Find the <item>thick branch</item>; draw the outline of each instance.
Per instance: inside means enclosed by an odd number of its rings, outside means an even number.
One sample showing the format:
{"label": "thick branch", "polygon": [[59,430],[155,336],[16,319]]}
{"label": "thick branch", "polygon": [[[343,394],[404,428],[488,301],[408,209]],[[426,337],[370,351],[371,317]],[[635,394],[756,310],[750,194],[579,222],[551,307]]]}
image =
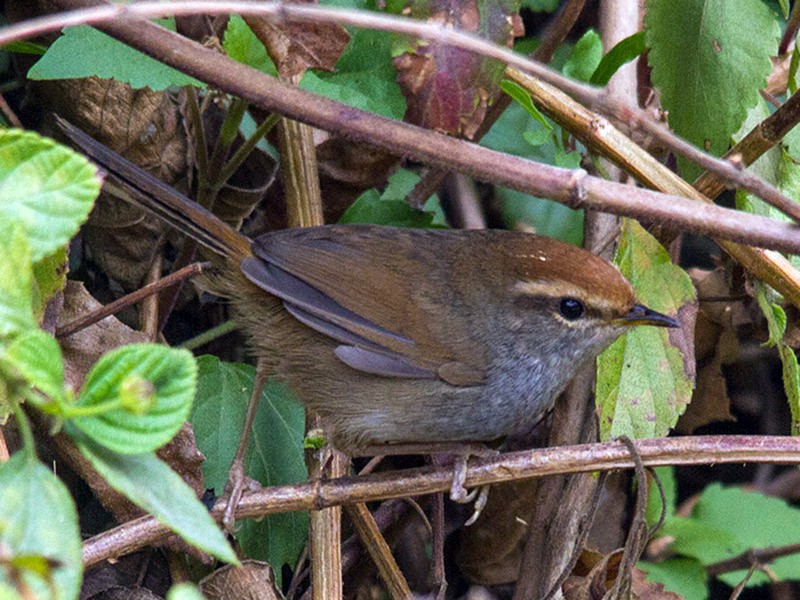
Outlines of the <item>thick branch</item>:
{"label": "thick branch", "polygon": [[[116,24],[134,24],[138,28],[145,28],[146,21],[130,16],[166,14],[178,15],[199,13],[218,14],[234,13],[269,16],[280,21],[336,23],[412,35],[440,44],[464,48],[519,69],[561,89],[586,106],[617,119],[633,128],[640,128],[667,147],[735,185],[748,190],[775,206],[789,206],[792,202],[776,188],[753,173],[744,172],[728,161],[715,158],[676,136],[664,125],[651,119],[649,115],[640,109],[620,104],[606,94],[605,90],[572,80],[545,66],[478,37],[440,25],[368,12],[325,8],[316,6],[264,2],[259,4],[233,1],[175,2],[166,7],[159,3],[141,3],[137,5],[113,5],[91,0],[53,0],[53,4],[66,9],[85,8],[63,17],[46,17],[6,28],[0,35],[0,46],[26,36],[31,36],[72,24],[91,23],[128,44],[204,81],[211,82],[202,76],[177,66],[169,53],[154,54],[136,44],[136,40],[126,40],[110,32]],[[294,118],[292,112],[278,111]],[[297,119],[312,124],[311,120]]]}
{"label": "thick branch", "polygon": [[[750,244],[791,252],[800,252],[800,233],[792,226],[750,215],[713,206],[704,206],[681,197],[658,194],[604,181],[574,172],[496,152],[411,125],[374,115],[283,84],[270,77],[167,30],[140,19],[125,18],[112,23],[103,23],[99,28],[120,40],[214,86],[241,97],[255,105],[355,139],[373,144],[398,154],[409,154],[427,162],[466,173],[478,179],[502,185],[577,207],[591,208],[655,222],[668,221],[672,226]],[[57,5],[67,8],[96,5],[95,0],[53,0]],[[792,297],[792,290],[778,289],[788,297]],[[575,188],[579,179],[582,189]]]}

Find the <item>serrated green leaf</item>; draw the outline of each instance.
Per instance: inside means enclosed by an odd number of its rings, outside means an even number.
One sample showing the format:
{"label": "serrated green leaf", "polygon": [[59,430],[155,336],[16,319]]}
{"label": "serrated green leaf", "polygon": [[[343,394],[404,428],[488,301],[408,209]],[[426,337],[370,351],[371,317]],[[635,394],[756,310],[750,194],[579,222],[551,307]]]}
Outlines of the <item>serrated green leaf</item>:
{"label": "serrated green leaf", "polygon": [[[694,383],[694,361],[684,357],[666,329],[644,326],[632,329],[613,343],[598,359],[598,375],[596,399],[600,420],[601,439],[606,440],[625,435],[632,438],[665,436],[675,424],[690,400]],[[663,247],[635,221],[626,219],[623,224],[620,242],[615,262],[634,287],[641,302],[659,312],[678,317],[685,307],[695,305],[695,291],[687,274],[672,263]]]}
{"label": "serrated green leaf", "polygon": [[[134,49],[104,33],[88,26],[82,25],[65,29],[62,36],[53,43],[42,57],[28,72],[28,78],[35,80],[77,79],[95,76],[127,83],[135,89],[147,87],[155,91],[167,89],[171,86],[184,86],[189,85],[204,88],[205,84],[161,62]],[[170,25],[174,31],[174,20],[160,21],[162,25]]]}
{"label": "serrated green leaf", "polygon": [[[727,148],[732,134],[738,130],[746,116],[747,110],[755,104],[771,70],[770,56],[776,55],[780,31],[773,13],[760,0],[649,0],[645,20],[646,41],[649,48],[648,61],[652,68],[652,81],[659,90],[663,107],[668,111],[669,123],[678,135],[716,155],[722,154]],[[700,173],[700,168],[680,158],[679,167],[685,178],[693,179]]]}
{"label": "serrated green leaf", "polygon": [[592,85],[605,86],[614,74],[624,65],[641,55],[646,51],[645,38],[644,32],[637,32],[616,44],[602,59],[589,80]]}
{"label": "serrated green leaf", "polygon": [[[199,372],[198,395],[190,418],[199,448],[206,457],[203,467],[205,482],[220,493],[227,481],[229,468],[238,444],[255,373],[254,368],[248,365],[225,363],[211,355],[198,358]],[[246,459],[246,473],[265,485],[284,485],[305,480],[306,474],[302,444],[304,428],[304,412],[302,406],[292,400],[282,386],[271,383],[266,386],[257,411]],[[266,561],[275,567],[276,578],[280,586],[280,566],[287,563],[293,565],[305,542],[307,535],[307,513],[287,513],[268,516],[257,522],[248,520],[242,523],[237,538],[248,556]]]}
{"label": "serrated green leaf", "polygon": [[[72,498],[63,483],[47,468],[26,452],[17,452],[6,462],[0,465],[0,545],[11,560],[22,557],[43,559],[46,577],[41,577],[40,566],[33,569],[21,568],[21,577],[35,598],[53,598],[52,589],[57,590],[59,598],[78,598],[82,574],[81,557],[81,541],[77,513]],[[0,594],[5,587],[14,587],[8,576],[8,571],[0,566]],[[19,563],[18,567],[34,566],[29,559]]]}
{"label": "serrated green leaf", "polygon": [[636,565],[647,574],[647,580],[649,581],[663,584],[666,590],[675,593],[685,600],[705,600],[709,597],[707,588],[708,578],[706,570],[699,561],[687,558],[674,558],[658,563],[642,561]]}
{"label": "serrated green leaf", "polygon": [[[382,33],[358,30],[353,33],[350,43],[338,61],[334,72],[309,71],[304,74],[299,85],[301,89],[327,97],[360,109],[396,119],[401,119],[405,111],[405,99],[395,80],[396,74],[391,63],[390,38]],[[233,16],[230,20],[225,34],[224,47],[232,58],[273,76],[277,74],[275,66],[261,43],[241,18]]]}
{"label": "serrated green leaf", "polygon": [[[7,222],[5,229],[0,223],[0,252],[4,258],[0,262],[0,338],[22,333],[38,327],[33,315],[31,254],[28,239],[20,225]],[[0,220],[4,219],[2,213],[0,213]]]}
{"label": "serrated green leaf", "polygon": [[589,81],[599,65],[603,56],[602,42],[599,35],[591,28],[578,40],[574,47],[562,70],[564,75],[580,81]]}
{"label": "serrated green leaf", "polygon": [[335,67],[335,72],[313,72],[306,74],[300,84],[301,88],[311,92],[317,93],[363,110],[395,119],[402,119],[406,109],[406,100],[396,80],[396,72],[392,63],[391,48],[391,37],[377,31],[359,29],[351,32],[351,40]]}
{"label": "serrated green leaf", "polygon": [[34,328],[15,337],[0,354],[0,361],[28,384],[42,391],[48,398],[55,399],[61,398],[64,392],[64,372],[63,361],[59,345],[53,337],[38,328]]}
{"label": "serrated green leaf", "polygon": [[78,432],[70,432],[72,428],[68,422],[65,429],[71,433],[78,449],[111,487],[145,510],[192,545],[226,562],[238,563],[235,554],[221,531],[189,486],[167,465],[151,453],[132,455],[118,454],[99,446]]}
{"label": "serrated green leaf", "polygon": [[[131,344],[105,354],[89,372],[77,402],[78,410],[98,409],[97,413],[86,416],[75,416],[73,423],[93,440],[103,446],[119,453],[134,454],[150,452],[168,442],[175,434],[189,415],[195,391],[197,368],[193,356],[187,350],[173,349],[157,344]],[[119,407],[103,411],[98,411],[105,404],[120,405],[132,381],[148,380],[156,399],[144,412]],[[143,402],[149,402],[148,398],[143,398]]]}
{"label": "serrated green leaf", "polygon": [[37,262],[65,246],[86,220],[100,189],[101,183],[95,168],[85,158],[66,147],[34,133],[15,130],[0,130],[0,197],[4,198],[0,206],[0,233],[7,234],[10,223],[19,224],[30,239],[31,261]]}

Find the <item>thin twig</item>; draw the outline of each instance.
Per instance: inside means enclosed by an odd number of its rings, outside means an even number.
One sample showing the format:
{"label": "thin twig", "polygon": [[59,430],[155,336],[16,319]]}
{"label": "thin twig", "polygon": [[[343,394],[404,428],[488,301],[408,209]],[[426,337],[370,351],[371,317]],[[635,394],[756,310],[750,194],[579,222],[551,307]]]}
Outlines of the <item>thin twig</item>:
{"label": "thin twig", "polygon": [[626,436],[622,436],[618,439],[628,448],[634,463],[637,486],[637,492],[633,519],[629,530],[614,586],[605,597],[612,599],[625,598],[629,597],[632,583],[632,573],[637,561],[644,551],[647,543],[648,530],[645,517],[648,493],[647,474],[636,446],[632,440]]}
{"label": "thin twig", "polygon": [[88,327],[128,306],[134,305],[143,299],[158,293],[164,289],[184,281],[199,273],[204,269],[210,267],[209,262],[191,264],[153,283],[143,287],[104,306],[97,310],[82,316],[56,330],[56,337],[63,338]]}
{"label": "thin twig", "polygon": [[413,596],[407,583],[392,555],[389,547],[375,520],[365,504],[361,503],[345,504],[345,509],[364,546],[378,569],[379,574],[391,599],[411,600]]}
{"label": "thin twig", "polygon": [[796,543],[783,546],[749,549],[735,557],[707,565],[706,570],[709,575],[713,577],[717,577],[722,574],[747,568],[756,563],[768,563],[782,557],[800,553],[800,543]]}

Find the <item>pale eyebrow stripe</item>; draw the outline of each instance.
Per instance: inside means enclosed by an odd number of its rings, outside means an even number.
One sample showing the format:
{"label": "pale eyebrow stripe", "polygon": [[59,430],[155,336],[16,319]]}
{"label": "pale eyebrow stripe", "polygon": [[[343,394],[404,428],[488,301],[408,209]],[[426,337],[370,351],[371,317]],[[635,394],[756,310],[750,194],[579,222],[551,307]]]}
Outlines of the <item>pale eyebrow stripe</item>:
{"label": "pale eyebrow stripe", "polygon": [[602,311],[611,310],[616,307],[605,298],[592,293],[584,288],[578,287],[563,281],[556,281],[548,279],[540,279],[538,280],[520,280],[515,283],[513,287],[513,291],[527,295],[534,296],[541,296],[555,298],[572,297],[576,299],[588,303],[590,308]]}

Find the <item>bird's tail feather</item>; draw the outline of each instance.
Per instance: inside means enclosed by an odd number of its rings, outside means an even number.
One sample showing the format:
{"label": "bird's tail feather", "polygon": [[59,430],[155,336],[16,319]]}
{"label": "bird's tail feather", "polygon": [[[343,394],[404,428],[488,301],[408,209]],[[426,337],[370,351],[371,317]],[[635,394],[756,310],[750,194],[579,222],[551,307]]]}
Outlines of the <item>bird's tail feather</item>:
{"label": "bird's tail feather", "polygon": [[59,126],[68,138],[73,143],[109,176],[105,186],[112,186],[116,195],[131,203],[151,212],[168,224],[224,258],[240,260],[251,255],[250,240],[201,206],[94,139],[64,119],[56,117]]}

